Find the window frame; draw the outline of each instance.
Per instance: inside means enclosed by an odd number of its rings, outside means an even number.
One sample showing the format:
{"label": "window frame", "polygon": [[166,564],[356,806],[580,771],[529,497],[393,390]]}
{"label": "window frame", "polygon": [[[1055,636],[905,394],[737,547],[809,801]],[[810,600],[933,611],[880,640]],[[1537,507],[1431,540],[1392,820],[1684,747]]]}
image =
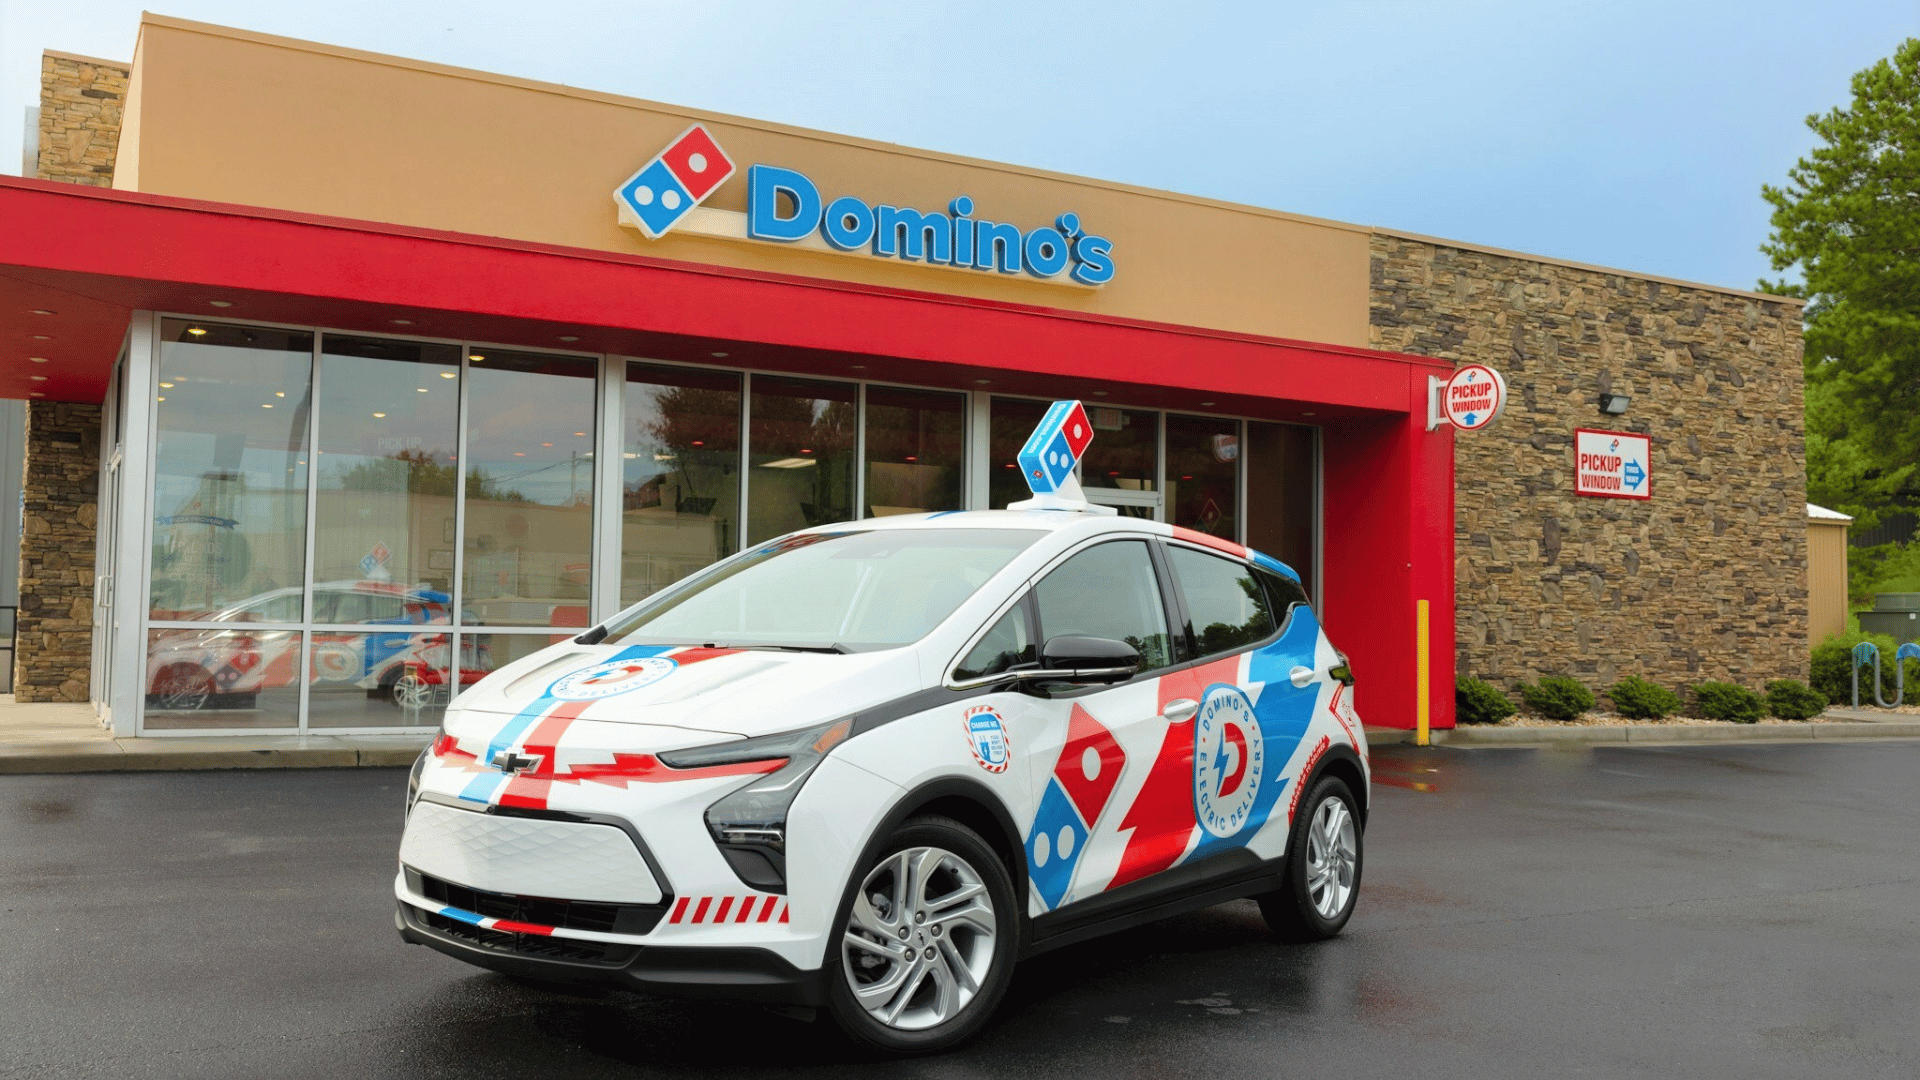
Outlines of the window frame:
{"label": "window frame", "polygon": [[1025,585],[1023,594],[1031,605],[1029,614],[1037,646],[1043,651],[1049,636],[1038,606],[1037,591],[1039,584],[1074,558],[1104,544],[1127,542],[1144,543],[1155,578],[1172,659],[1165,665],[1141,669],[1128,679],[1118,683],[1075,688],[1052,693],[1048,696],[1071,696],[1084,692],[1095,692],[1128,685],[1146,678],[1157,678],[1189,663],[1181,643],[1183,639],[1175,622],[1176,611],[1168,605],[1173,596],[1170,592],[1166,564],[1155,546],[1160,538],[1152,534],[1126,532],[1095,537],[1067,551],[1030,577]]}
{"label": "window frame", "polygon": [[[1202,656],[1198,654],[1198,640],[1194,634],[1184,592],[1179,586],[1177,576],[1173,573],[1169,556],[1167,568],[1175,592],[1179,598],[1185,636],[1187,640],[1192,664],[1211,662],[1268,647],[1287,635],[1297,608],[1305,607],[1312,612],[1311,598],[1288,603],[1284,612],[1276,621],[1275,628],[1268,636],[1229,651]],[[1249,560],[1230,555],[1209,547],[1184,541],[1162,539],[1159,544],[1165,549],[1179,547],[1246,567],[1267,597],[1269,612],[1279,609],[1279,600],[1267,579],[1272,574]]]}

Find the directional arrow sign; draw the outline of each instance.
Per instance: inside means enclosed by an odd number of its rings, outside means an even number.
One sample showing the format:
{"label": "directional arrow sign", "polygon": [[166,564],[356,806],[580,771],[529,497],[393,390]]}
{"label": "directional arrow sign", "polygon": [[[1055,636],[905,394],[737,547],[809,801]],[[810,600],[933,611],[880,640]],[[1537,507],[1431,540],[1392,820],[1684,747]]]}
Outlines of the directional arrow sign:
{"label": "directional arrow sign", "polygon": [[1575,493],[1579,495],[1644,500],[1651,499],[1651,448],[1649,435],[1632,433],[1579,429],[1575,433]]}

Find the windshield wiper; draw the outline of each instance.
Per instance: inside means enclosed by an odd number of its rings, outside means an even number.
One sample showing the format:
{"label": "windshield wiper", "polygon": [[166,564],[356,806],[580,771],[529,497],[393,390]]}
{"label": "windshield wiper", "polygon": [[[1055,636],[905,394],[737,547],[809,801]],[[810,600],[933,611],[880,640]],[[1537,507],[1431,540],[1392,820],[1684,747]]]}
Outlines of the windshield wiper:
{"label": "windshield wiper", "polygon": [[755,649],[838,654],[849,654],[855,651],[845,645],[836,643],[819,644],[799,643],[737,643],[723,644],[707,643],[702,647],[711,648]]}

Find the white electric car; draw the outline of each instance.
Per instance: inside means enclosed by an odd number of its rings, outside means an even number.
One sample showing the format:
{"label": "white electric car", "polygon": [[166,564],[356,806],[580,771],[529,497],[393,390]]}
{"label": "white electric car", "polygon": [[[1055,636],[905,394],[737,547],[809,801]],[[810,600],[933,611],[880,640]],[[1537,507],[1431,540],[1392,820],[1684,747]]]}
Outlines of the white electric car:
{"label": "white electric car", "polygon": [[960,1042],[988,1019],[1022,956],[1190,909],[1251,896],[1283,937],[1312,941],[1339,933],[1356,903],[1369,789],[1367,751],[1346,659],[1326,640],[1294,572],[1268,557],[1200,533],[1087,508],[938,513],[820,526],[746,550],[668,588],[588,632],[499,669],[459,695],[411,777],[396,889],[401,937],[507,974],[826,1009],[851,1036],[888,1051],[931,1051]]}

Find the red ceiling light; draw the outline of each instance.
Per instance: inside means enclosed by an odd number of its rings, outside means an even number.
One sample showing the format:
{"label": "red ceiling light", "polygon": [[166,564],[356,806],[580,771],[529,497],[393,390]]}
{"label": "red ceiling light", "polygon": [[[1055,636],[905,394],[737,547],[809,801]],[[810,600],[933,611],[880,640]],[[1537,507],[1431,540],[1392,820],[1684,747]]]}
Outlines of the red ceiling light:
{"label": "red ceiling light", "polygon": [[37,315],[50,316],[58,314],[54,311],[46,309],[32,309],[32,313]]}

